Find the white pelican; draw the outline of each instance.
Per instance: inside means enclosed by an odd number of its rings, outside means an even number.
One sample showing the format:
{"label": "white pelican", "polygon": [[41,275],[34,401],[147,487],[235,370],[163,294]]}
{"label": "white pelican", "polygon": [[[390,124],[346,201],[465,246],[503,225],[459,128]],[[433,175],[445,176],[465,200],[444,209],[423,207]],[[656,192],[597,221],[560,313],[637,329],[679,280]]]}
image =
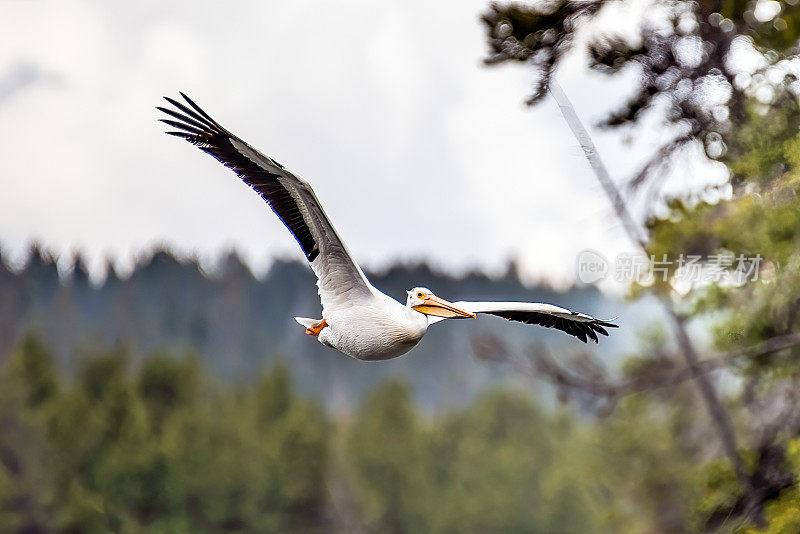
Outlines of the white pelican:
{"label": "white pelican", "polygon": [[360,360],[384,360],[394,358],[407,352],[419,342],[431,324],[450,318],[475,318],[477,313],[485,313],[520,322],[558,329],[576,337],[585,343],[589,339],[598,342],[597,334],[608,335],[604,327],[617,327],[609,322],[549,304],[517,302],[448,302],[422,286],[408,291],[405,305],[374,288],[361,270],[323,210],[310,185],[271,158],[259,152],[221,126],[182,92],[186,104],[164,97],[175,109],[156,108],[176,120],[159,119],[178,130],[165,133],[183,138],[213,156],[232,170],[264,199],[297,240],[316,276],[322,311],[322,319],[294,318],[319,342]]}

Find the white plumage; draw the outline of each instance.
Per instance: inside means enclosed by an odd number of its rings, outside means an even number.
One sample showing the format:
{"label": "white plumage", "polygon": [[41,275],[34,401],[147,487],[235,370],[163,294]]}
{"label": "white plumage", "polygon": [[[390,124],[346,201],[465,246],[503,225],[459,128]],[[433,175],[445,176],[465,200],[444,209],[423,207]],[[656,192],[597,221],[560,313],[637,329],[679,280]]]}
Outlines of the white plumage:
{"label": "white plumage", "polygon": [[549,304],[516,302],[448,302],[436,296],[428,288],[418,287],[409,291],[405,305],[377,290],[370,283],[329,220],[309,184],[293,174],[271,158],[259,152],[221,126],[184,94],[185,104],[166,97],[175,109],[157,108],[174,119],[160,119],[179,130],[166,133],[181,137],[204,150],[232,169],[267,202],[297,240],[317,278],[318,291],[322,307],[322,319],[295,318],[303,327],[321,343],[361,360],[383,360],[397,357],[411,350],[425,334],[429,325],[450,318],[474,318],[477,313],[491,314],[511,320],[560,329],[584,341],[590,339],[597,342],[597,334],[608,335],[605,327],[617,327],[611,323]]}

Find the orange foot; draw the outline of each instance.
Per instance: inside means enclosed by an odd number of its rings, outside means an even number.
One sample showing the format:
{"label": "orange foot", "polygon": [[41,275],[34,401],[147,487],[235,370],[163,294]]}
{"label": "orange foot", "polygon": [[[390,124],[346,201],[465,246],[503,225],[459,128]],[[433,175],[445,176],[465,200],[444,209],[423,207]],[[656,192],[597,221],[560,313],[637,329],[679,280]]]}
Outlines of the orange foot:
{"label": "orange foot", "polygon": [[323,319],[315,325],[306,329],[305,332],[306,334],[311,335],[315,337],[319,336],[320,332],[327,326],[328,326],[326,321],[323,317]]}

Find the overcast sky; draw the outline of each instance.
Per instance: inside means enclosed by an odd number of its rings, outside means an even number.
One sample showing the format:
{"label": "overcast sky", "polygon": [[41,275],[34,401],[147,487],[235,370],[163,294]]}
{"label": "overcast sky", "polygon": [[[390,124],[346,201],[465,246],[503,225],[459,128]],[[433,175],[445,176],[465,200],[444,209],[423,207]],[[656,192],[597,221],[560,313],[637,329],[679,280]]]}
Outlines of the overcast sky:
{"label": "overcast sky", "polygon": [[[154,109],[163,96],[186,92],[222,124],[309,181],[357,259],[369,268],[380,268],[397,259],[424,259],[456,273],[474,267],[497,273],[512,256],[517,257],[528,280],[546,278],[558,284],[572,283],[577,252],[590,247],[610,257],[630,248],[580,150],[551,100],[526,109],[532,74],[519,66],[495,68],[481,66],[487,45],[478,19],[486,0],[305,2],[249,1],[226,2],[156,1],[117,2],[6,0],[0,22],[0,238],[5,254],[18,259],[33,238],[66,255],[77,247],[88,253],[96,270],[110,254],[124,271],[138,252],[162,241],[209,262],[231,247],[239,249],[256,272],[264,272],[273,256],[303,258],[293,239],[259,197],[213,159],[177,138],[167,137]],[[585,59],[576,54],[558,75],[585,122],[591,124],[622,102],[632,77],[611,81],[585,71]],[[626,178],[665,134],[654,119],[626,145],[619,134],[592,132],[615,177]],[[614,20],[637,20],[639,12],[615,13]],[[707,166],[703,180],[719,180],[719,173]]]}

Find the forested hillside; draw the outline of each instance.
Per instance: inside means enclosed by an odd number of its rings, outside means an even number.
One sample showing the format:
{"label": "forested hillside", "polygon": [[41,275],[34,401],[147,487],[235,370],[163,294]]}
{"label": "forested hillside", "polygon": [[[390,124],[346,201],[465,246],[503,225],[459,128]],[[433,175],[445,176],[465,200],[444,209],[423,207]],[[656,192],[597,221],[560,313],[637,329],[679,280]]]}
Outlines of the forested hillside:
{"label": "forested hillside", "polygon": [[288,364],[301,391],[323,399],[336,409],[347,409],[367,390],[389,376],[404,376],[416,384],[417,397],[429,408],[465,402],[485,387],[513,377],[514,371],[496,363],[474,360],[471,336],[492,333],[523,346],[534,344],[547,347],[556,355],[586,350],[599,357],[608,356],[634,344],[633,334],[653,310],[645,303],[628,304],[605,296],[594,288],[573,289],[562,293],[543,286],[527,287],[521,283],[512,264],[504,276],[493,279],[476,272],[457,279],[420,264],[395,266],[384,272],[369,274],[375,285],[403,302],[407,288],[423,284],[446,298],[482,300],[525,300],[551,302],[602,317],[623,316],[625,327],[589,347],[558,331],[512,323],[496,318],[481,318],[476,321],[450,321],[433,326],[421,344],[406,357],[379,365],[356,361],[321,345],[303,333],[293,316],[318,317],[320,312],[314,277],[309,268],[298,262],[276,261],[265,277],[256,279],[235,253],[225,257],[213,274],[205,273],[194,260],[180,260],[163,249],[143,257],[129,276],[120,279],[112,269],[103,283],[94,287],[81,260],[72,271],[60,277],[53,255],[34,247],[25,266],[15,271],[0,265],[0,353],[3,359],[26,332],[33,332],[54,350],[59,366],[70,371],[81,354],[112,348],[124,348],[135,360],[155,352],[195,355],[212,372],[227,380],[247,379],[277,360]]}
{"label": "forested hillside", "polygon": [[0,531],[7,532],[382,532],[537,532],[549,533],[684,532],[685,525],[699,526],[704,516],[693,510],[706,476],[720,477],[720,466],[704,457],[694,444],[672,431],[694,412],[692,396],[685,390],[673,398],[678,410],[666,410],[644,397],[629,397],[610,418],[579,422],[566,411],[542,409],[527,392],[514,388],[493,388],[463,407],[425,416],[413,401],[415,385],[392,379],[373,389],[351,416],[330,416],[319,402],[296,393],[286,366],[267,368],[246,384],[230,385],[209,374],[192,359],[158,356],[135,363],[121,349],[82,357],[70,378],[56,370],[50,349],[28,336],[0,369]]}

